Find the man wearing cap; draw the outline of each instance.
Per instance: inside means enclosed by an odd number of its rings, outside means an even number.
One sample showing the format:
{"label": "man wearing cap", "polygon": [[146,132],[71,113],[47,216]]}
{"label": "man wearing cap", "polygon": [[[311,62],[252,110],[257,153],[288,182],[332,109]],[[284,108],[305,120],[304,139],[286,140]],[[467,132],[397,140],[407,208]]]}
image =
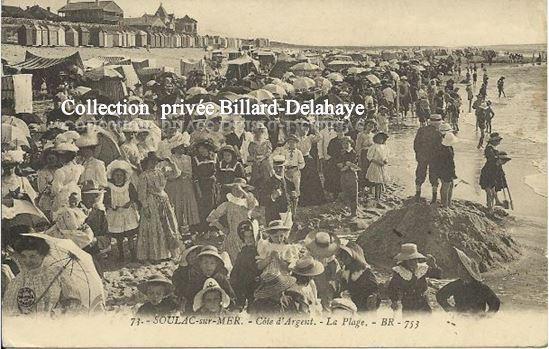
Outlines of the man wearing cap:
{"label": "man wearing cap", "polygon": [[442,140],[442,136],[439,131],[439,127],[442,122],[442,116],[439,114],[432,114],[428,125],[420,127],[417,132],[414,142],[414,149],[417,163],[415,184],[416,182],[416,192],[415,199],[419,202],[421,195],[421,187],[425,180],[427,175],[427,171],[429,168],[429,178],[432,188],[432,198],[431,203],[436,203],[437,197],[438,180],[436,174],[431,172],[430,165],[434,159],[435,151],[440,147]]}
{"label": "man wearing cap", "polygon": [[273,171],[271,175],[268,179],[264,189],[265,215],[266,224],[267,224],[274,220],[283,220],[286,218],[289,227],[292,221],[291,212],[291,206],[292,198],[296,196],[295,191],[295,186],[285,175],[285,157],[280,155],[273,155]]}

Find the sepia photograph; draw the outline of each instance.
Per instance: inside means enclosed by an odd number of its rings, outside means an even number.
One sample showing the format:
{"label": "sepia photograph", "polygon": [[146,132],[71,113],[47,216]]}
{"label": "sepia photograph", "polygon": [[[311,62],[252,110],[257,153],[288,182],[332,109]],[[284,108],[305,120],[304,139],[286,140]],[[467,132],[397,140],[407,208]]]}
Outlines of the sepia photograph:
{"label": "sepia photograph", "polygon": [[1,235],[2,267],[1,288],[2,346],[9,348],[50,347],[321,347],[548,347],[547,222],[547,1],[535,0],[2,0],[1,19]]}

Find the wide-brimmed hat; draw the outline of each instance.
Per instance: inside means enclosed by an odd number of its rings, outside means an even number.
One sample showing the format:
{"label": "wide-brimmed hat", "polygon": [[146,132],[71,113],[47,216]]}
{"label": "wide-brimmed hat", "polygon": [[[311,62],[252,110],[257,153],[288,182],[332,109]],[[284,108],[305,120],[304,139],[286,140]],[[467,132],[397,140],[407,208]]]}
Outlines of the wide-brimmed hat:
{"label": "wide-brimmed hat", "polygon": [[370,266],[367,262],[364,253],[363,249],[357,243],[353,242],[348,242],[339,246],[340,250],[343,251],[349,255],[351,259],[360,264],[365,268],[369,268]]}
{"label": "wide-brimmed hat", "polygon": [[253,191],[255,188],[247,183],[246,179],[238,177],[234,179],[232,183],[225,184],[226,187],[230,188],[238,186],[239,187],[246,190]]}
{"label": "wide-brimmed hat", "polygon": [[333,298],[330,304],[330,309],[332,310],[337,309],[341,309],[349,311],[355,313],[358,311],[357,307],[353,301],[349,298],[345,297],[340,297],[342,298]]}
{"label": "wide-brimmed hat", "polygon": [[79,136],[81,137],[79,137],[75,142],[75,144],[78,148],[93,147],[97,146],[99,143],[99,138],[96,132],[90,131],[89,131]]}
{"label": "wide-brimmed hat", "polygon": [[503,138],[501,137],[499,133],[495,132],[493,133],[491,133],[489,137],[488,142],[502,140]]}
{"label": "wide-brimmed hat", "polygon": [[209,256],[217,258],[220,263],[221,266],[225,267],[225,261],[216,249],[208,248],[206,250],[204,246],[203,249],[197,256],[197,259],[199,259],[203,257]]}
{"label": "wide-brimmed hat", "polygon": [[452,132],[453,130],[452,126],[449,124],[445,122],[442,122],[438,128],[439,132],[444,133],[448,132]]}
{"label": "wide-brimmed hat", "polygon": [[274,270],[270,269],[262,273],[260,277],[260,283],[254,294],[254,299],[261,299],[270,298],[281,293],[282,292],[287,290],[292,287],[297,283],[295,278],[285,274],[283,274],[278,270]]}
{"label": "wide-brimmed hat", "polygon": [[81,189],[81,193],[84,194],[100,194],[104,192],[104,189],[100,188],[97,183],[93,180],[86,180],[82,185]]}
{"label": "wide-brimmed hat", "polygon": [[322,263],[316,260],[311,256],[304,256],[298,260],[292,270],[293,274],[304,276],[315,276],[319,275],[323,273],[325,268]]}
{"label": "wide-brimmed hat", "polygon": [[232,154],[233,156],[233,158],[237,158],[238,156],[237,150],[233,146],[229,145],[226,145],[222,147],[218,150],[219,155],[220,154],[222,154],[224,152],[228,152]]}
{"label": "wide-brimmed hat", "polygon": [[15,150],[10,150],[2,152],[1,158],[2,164],[19,164],[23,162],[24,160],[24,156],[25,152],[23,150],[17,149]]}
{"label": "wide-brimmed hat", "polygon": [[161,274],[158,273],[151,276],[142,282],[137,286],[138,290],[144,293],[147,291],[148,286],[153,285],[161,285],[165,287],[167,291],[167,293],[171,292],[173,290],[173,286],[172,282]]}
{"label": "wide-brimmed hat", "polygon": [[442,145],[447,146],[451,146],[455,145],[458,141],[458,139],[454,134],[453,132],[447,132],[444,136],[442,141]]}
{"label": "wide-brimmed hat", "polygon": [[442,116],[439,114],[431,114],[429,119],[431,122],[435,122],[442,121]]}
{"label": "wide-brimmed hat", "polygon": [[468,273],[474,280],[478,281],[482,281],[482,279],[480,273],[478,269],[478,264],[470,258],[462,251],[455,247],[454,248],[454,249],[461,263]]}
{"label": "wide-brimmed hat", "polygon": [[216,146],[212,140],[208,138],[204,139],[202,139],[197,141],[194,143],[194,147],[197,148],[201,146],[211,151],[216,151]]}
{"label": "wide-brimmed hat", "polygon": [[304,240],[304,244],[313,256],[318,257],[326,258],[335,255],[341,243],[337,235],[332,233],[324,232],[313,232],[308,233]]}
{"label": "wide-brimmed hat", "polygon": [[182,133],[178,132],[169,140],[169,144],[170,150],[172,150],[178,147],[188,147],[190,144],[190,135],[186,132]]}
{"label": "wide-brimmed hat", "polygon": [[426,258],[423,254],[419,253],[417,249],[417,245],[413,243],[406,243],[401,245],[401,251],[394,258],[398,264],[402,262],[407,260],[420,259],[426,259]]}
{"label": "wide-brimmed hat", "polygon": [[239,223],[238,227],[237,228],[237,233],[241,241],[245,241],[244,240],[243,232],[246,231],[250,230],[253,232],[254,238],[257,241],[259,237],[259,223],[257,220],[253,219],[248,219]]}
{"label": "wide-brimmed hat", "polygon": [[285,221],[279,220],[272,220],[267,226],[264,230],[267,234],[273,233],[280,230],[287,231],[291,230],[292,229],[283,222]]}
{"label": "wide-brimmed hat", "polygon": [[193,310],[196,312],[202,307],[203,303],[203,297],[205,293],[212,291],[219,291],[221,295],[221,304],[222,308],[227,308],[230,303],[230,298],[227,294],[224,289],[220,287],[217,281],[213,278],[208,278],[205,282],[202,289],[195,295],[193,305]]}
{"label": "wide-brimmed hat", "polygon": [[375,143],[386,141],[389,137],[386,133],[382,132],[379,132],[374,135],[372,140],[373,140],[374,144]]}
{"label": "wide-brimmed hat", "polygon": [[183,251],[180,257],[179,264],[181,266],[189,266],[187,258],[193,252],[195,252],[200,253],[204,245],[194,245],[188,248]]}
{"label": "wide-brimmed hat", "polygon": [[112,175],[115,170],[120,170],[125,172],[126,174],[127,179],[129,179],[133,173],[133,169],[132,165],[128,162],[124,160],[116,159],[118,160],[114,160],[107,166],[106,171],[106,175],[108,179],[112,178]]}
{"label": "wide-brimmed hat", "polygon": [[286,162],[286,159],[284,155],[278,154],[277,155],[273,155],[272,158],[273,162],[273,166],[285,166]]}

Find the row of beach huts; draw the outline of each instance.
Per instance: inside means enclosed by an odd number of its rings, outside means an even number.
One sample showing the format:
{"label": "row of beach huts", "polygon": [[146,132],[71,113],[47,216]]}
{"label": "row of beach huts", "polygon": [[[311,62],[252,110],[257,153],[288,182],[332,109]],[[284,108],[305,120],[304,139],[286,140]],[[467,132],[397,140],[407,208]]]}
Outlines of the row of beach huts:
{"label": "row of beach huts", "polygon": [[25,46],[42,46],[51,47],[60,46],[123,47],[178,48],[197,47],[234,48],[239,49],[242,45],[242,40],[237,38],[228,38],[216,36],[205,36],[173,33],[155,32],[133,29],[114,29],[110,28],[62,25],[27,23],[21,25],[17,30],[17,44]]}

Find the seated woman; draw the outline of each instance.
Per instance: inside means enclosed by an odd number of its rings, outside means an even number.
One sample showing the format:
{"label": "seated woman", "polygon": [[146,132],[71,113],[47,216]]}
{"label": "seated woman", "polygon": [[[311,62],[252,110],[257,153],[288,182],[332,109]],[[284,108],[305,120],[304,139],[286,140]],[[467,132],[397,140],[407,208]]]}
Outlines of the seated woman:
{"label": "seated woman", "polygon": [[[457,271],[460,278],[445,285],[437,292],[436,297],[437,301],[445,311],[455,311],[465,313],[473,313],[498,312],[500,305],[500,301],[496,294],[486,285],[482,281],[478,268],[475,262],[468,257],[465,253],[454,247],[458,258],[461,263]],[[452,296],[454,300],[455,306],[450,305],[448,301]]]}
{"label": "seated woman", "polygon": [[4,314],[14,316],[37,314],[51,314],[59,309],[62,313],[78,311],[81,304],[78,290],[65,278],[65,273],[59,273],[59,268],[43,266],[44,259],[49,253],[50,247],[44,239],[28,236],[21,236],[12,244],[17,259],[22,269],[8,285],[2,302]]}

